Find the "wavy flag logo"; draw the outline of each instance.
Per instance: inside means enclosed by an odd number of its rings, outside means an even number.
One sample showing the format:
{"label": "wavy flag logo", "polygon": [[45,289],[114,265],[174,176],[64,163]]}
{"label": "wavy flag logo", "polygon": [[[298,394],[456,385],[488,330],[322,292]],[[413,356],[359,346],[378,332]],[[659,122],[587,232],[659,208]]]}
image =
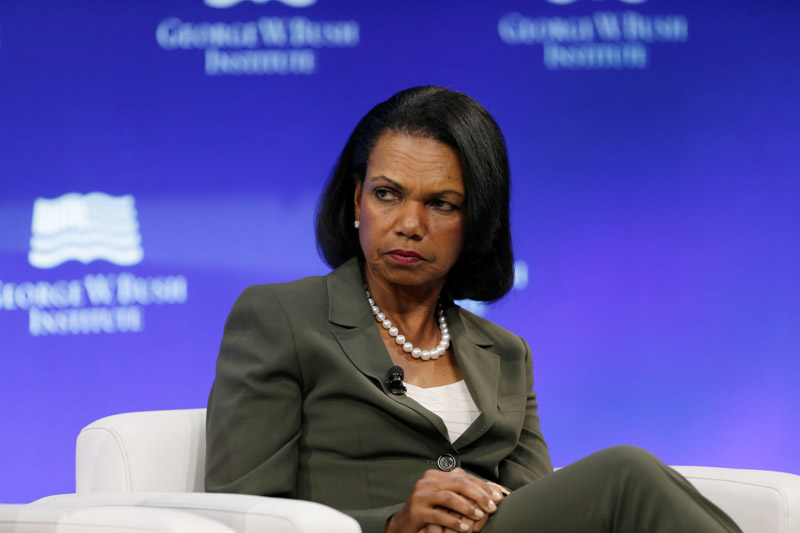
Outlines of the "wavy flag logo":
{"label": "wavy flag logo", "polygon": [[117,197],[98,192],[87,194],[69,193],[55,199],[37,198],[34,203],[29,257],[29,263],[34,267],[44,269],[53,268],[71,259],[87,264],[100,258],[118,265],[127,266],[140,263],[144,255],[133,196],[127,195]]}
{"label": "wavy flag logo", "polygon": [[[205,5],[216,8],[229,8],[246,0],[205,0]],[[316,3],[316,0],[277,0],[279,2],[291,7],[301,8],[310,6]],[[250,0],[256,4],[263,4],[268,2],[271,0]]]}

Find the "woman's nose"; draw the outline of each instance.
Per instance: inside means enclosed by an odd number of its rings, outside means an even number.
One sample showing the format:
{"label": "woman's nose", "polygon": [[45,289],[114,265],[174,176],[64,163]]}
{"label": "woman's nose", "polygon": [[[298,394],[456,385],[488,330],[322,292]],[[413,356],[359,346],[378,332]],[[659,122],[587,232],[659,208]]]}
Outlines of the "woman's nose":
{"label": "woman's nose", "polygon": [[425,223],[425,211],[424,206],[420,205],[415,202],[409,202],[401,207],[398,213],[398,218],[396,222],[396,229],[397,233],[410,239],[419,240],[426,234]]}

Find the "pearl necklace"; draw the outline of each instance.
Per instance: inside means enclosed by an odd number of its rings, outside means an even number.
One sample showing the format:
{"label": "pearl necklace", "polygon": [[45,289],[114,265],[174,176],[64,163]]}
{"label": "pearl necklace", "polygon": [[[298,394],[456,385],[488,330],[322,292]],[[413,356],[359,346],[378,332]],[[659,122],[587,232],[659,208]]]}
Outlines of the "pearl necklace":
{"label": "pearl necklace", "polygon": [[437,359],[442,355],[446,353],[450,345],[450,336],[446,318],[440,301],[437,305],[437,309],[438,321],[442,337],[437,347],[430,350],[424,350],[414,347],[412,343],[407,341],[404,335],[400,334],[398,328],[393,326],[391,322],[380,309],[376,304],[369,291],[365,289],[367,298],[377,322],[393,337],[398,345],[402,345],[404,352],[409,353],[415,358],[424,360]]}

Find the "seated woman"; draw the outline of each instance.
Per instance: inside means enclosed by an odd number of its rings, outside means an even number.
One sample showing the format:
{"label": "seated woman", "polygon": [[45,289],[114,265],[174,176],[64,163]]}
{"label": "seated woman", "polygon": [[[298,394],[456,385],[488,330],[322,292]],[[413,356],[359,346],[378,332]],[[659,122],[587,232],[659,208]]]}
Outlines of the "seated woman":
{"label": "seated woman", "polygon": [[235,302],[226,324],[208,407],[206,490],[306,499],[329,505],[355,517],[364,532],[473,531],[510,532],[656,532],[739,531],[735,524],[680,476],[647,452],[627,446],[604,450],[554,473],[539,425],[530,348],[522,338],[453,304],[458,298],[493,301],[505,296],[513,284],[513,262],[509,216],[509,171],[504,137],[487,111],[464,94],[437,87],[419,87],[400,92],[372,109],[358,124],[344,148],[320,202],[317,221],[317,245],[334,272],[289,283],[251,286]]}

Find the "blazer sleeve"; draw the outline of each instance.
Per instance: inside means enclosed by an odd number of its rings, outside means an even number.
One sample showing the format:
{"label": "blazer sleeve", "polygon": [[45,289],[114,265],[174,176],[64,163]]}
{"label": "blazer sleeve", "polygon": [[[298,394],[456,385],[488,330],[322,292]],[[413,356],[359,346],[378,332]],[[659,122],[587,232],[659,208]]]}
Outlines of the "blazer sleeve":
{"label": "blazer sleeve", "polygon": [[[245,290],[235,303],[226,322],[216,369],[216,377],[209,397],[206,425],[206,459],[205,488],[207,492],[239,493],[292,498],[298,498],[297,476],[298,471],[303,382],[295,350],[294,333],[281,304],[267,286],[254,286]],[[387,520],[403,506],[403,502],[382,508],[343,511],[357,520],[364,533],[383,532]]]}
{"label": "blazer sleeve", "polygon": [[538,412],[537,396],[533,389],[532,357],[530,348],[525,340],[521,339],[526,351],[525,357],[527,396],[526,407],[523,425],[519,439],[512,453],[501,462],[499,469],[501,484],[513,490],[518,488],[542,476],[553,472],[550,456],[540,428]]}
{"label": "blazer sleeve", "polygon": [[360,510],[343,510],[341,511],[355,519],[359,524],[362,533],[384,533],[387,521],[404,506],[406,502],[403,502],[389,506],[379,508]]}
{"label": "blazer sleeve", "polygon": [[206,425],[206,463],[205,486],[207,492],[227,492],[286,497],[297,497],[298,443],[301,431],[302,379],[295,351],[293,331],[280,303],[266,285],[248,287],[234,304],[226,323],[218,357],[215,380],[209,397]]}

